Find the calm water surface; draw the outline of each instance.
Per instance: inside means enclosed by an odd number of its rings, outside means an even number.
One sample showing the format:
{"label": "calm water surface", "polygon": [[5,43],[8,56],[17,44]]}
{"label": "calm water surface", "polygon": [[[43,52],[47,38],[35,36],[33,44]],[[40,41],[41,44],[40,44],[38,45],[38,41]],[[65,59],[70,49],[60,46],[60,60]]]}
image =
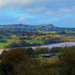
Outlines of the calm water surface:
{"label": "calm water surface", "polygon": [[60,47],[71,46],[75,46],[75,42],[62,42],[64,43],[59,43],[46,45],[34,47],[31,47],[34,49],[42,47],[46,47],[44,48],[48,47],[49,49],[53,47]]}

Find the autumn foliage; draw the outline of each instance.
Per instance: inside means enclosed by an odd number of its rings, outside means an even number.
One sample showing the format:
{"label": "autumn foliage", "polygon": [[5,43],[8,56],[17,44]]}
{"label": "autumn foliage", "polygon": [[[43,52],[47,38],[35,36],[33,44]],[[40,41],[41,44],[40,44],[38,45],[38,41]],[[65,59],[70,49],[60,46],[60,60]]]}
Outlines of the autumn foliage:
{"label": "autumn foliage", "polygon": [[7,62],[13,64],[18,63],[23,60],[25,59],[26,61],[27,55],[23,55],[22,51],[16,51],[18,50],[14,51],[7,51],[9,52],[5,54],[2,59],[2,62]]}

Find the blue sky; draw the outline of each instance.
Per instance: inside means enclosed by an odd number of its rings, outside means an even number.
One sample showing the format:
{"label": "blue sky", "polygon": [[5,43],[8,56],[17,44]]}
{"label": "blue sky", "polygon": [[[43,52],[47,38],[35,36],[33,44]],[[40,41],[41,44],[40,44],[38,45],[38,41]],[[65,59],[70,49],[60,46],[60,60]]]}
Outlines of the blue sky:
{"label": "blue sky", "polygon": [[0,0],[0,25],[9,24],[18,24],[20,23],[32,25],[45,24],[52,24],[59,27],[75,27],[75,0]]}

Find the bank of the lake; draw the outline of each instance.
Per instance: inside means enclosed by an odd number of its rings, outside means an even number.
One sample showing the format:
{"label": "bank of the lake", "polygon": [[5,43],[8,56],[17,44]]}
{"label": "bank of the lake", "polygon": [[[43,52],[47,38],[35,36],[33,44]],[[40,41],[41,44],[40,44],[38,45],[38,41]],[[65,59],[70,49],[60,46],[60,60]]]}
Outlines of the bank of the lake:
{"label": "bank of the lake", "polygon": [[[44,48],[48,47],[49,49],[53,47],[60,47],[71,46],[75,46],[75,42],[65,42],[61,43],[58,43],[46,45],[40,46],[31,47],[35,50],[37,48],[39,48],[44,47]],[[0,49],[0,54],[1,54],[3,50],[6,50],[4,49]],[[7,50],[9,50],[9,49],[5,49]]]}

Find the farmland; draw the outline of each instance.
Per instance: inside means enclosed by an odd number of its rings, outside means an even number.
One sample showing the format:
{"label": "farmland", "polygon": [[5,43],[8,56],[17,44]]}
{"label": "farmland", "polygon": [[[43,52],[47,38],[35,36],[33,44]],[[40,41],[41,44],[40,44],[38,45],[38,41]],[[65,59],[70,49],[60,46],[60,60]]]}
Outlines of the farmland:
{"label": "farmland", "polygon": [[[37,26],[33,25],[26,25],[20,24],[14,25],[16,24],[12,25],[4,25],[2,26],[1,24],[0,29],[0,48],[4,48],[19,47],[23,46],[22,47],[24,46],[21,45],[25,43],[24,47],[25,46],[25,47],[28,46],[26,47],[31,46],[35,46],[49,44],[57,43],[64,42],[74,42],[75,40],[75,32],[74,28],[65,28],[55,27],[55,26],[51,24],[45,25],[35,25]],[[21,42],[22,44],[19,43]]]}
{"label": "farmland", "polygon": [[69,30],[65,31],[60,32],[62,31],[50,31],[46,30],[48,31],[44,30],[45,31],[37,30],[39,31],[35,30],[37,31],[18,31],[20,32],[16,31],[0,31],[0,38],[4,41],[0,42],[0,48],[4,48],[4,47],[9,45],[10,44],[14,42],[19,42],[21,40],[28,42],[26,43],[34,44],[35,43],[40,45],[49,44],[61,42],[74,42],[75,40],[75,31],[67,31]]}

